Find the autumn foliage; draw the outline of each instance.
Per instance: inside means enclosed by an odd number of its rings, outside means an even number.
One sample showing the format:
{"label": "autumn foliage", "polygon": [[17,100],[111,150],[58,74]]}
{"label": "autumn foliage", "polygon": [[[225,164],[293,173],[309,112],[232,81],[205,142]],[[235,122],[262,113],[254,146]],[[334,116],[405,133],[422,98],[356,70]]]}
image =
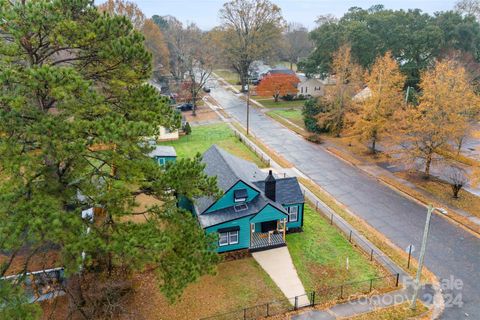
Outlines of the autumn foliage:
{"label": "autumn foliage", "polygon": [[279,96],[291,95],[295,95],[298,91],[297,86],[300,81],[295,75],[283,74],[272,74],[274,75],[269,75],[262,79],[260,83],[257,88],[257,94],[263,96],[273,96],[275,102],[278,102]]}

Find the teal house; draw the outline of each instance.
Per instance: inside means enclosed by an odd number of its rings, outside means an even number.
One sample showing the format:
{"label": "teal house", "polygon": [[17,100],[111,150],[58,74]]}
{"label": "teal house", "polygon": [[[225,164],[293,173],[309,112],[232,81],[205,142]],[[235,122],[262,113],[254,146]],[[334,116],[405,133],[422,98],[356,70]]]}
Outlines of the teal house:
{"label": "teal house", "polygon": [[213,146],[204,153],[202,160],[205,164],[205,171],[207,175],[217,177],[218,186],[223,191],[223,195],[218,199],[204,197],[194,200],[194,211],[202,228],[208,233],[218,233],[218,252],[223,252],[246,249],[252,251],[258,251],[287,245],[284,238],[286,233],[301,230],[303,223],[304,197],[296,178],[276,178],[271,171],[267,174],[259,169],[255,164],[234,156],[214,144]]}
{"label": "teal house", "polygon": [[177,156],[174,147],[170,146],[156,146],[155,149],[150,152],[149,156],[154,159],[157,163],[161,165],[165,165],[168,162],[175,162]]}

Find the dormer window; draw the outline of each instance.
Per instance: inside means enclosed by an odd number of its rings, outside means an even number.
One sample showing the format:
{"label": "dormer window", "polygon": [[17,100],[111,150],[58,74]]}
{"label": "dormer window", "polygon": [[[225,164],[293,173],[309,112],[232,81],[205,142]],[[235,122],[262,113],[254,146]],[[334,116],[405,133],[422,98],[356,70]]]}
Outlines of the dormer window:
{"label": "dormer window", "polygon": [[248,194],[246,189],[238,189],[234,191],[234,202],[237,203],[242,203],[247,201],[248,195]]}

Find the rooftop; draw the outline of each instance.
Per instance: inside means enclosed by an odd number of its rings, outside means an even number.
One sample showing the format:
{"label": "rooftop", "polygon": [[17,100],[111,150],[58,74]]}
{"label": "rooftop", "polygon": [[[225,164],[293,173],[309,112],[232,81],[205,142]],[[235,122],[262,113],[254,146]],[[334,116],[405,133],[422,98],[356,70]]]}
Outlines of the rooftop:
{"label": "rooftop", "polygon": [[149,156],[152,157],[174,157],[178,156],[176,154],[175,148],[171,146],[156,146],[154,150],[149,153]]}

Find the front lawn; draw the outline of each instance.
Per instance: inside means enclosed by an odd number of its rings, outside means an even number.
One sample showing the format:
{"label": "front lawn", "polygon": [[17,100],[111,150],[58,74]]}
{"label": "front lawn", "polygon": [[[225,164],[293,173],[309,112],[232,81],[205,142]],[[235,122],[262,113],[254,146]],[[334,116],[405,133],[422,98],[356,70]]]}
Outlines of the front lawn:
{"label": "front lawn", "polygon": [[[307,291],[339,286],[346,283],[368,280],[372,278],[384,276],[386,275],[385,271],[373,263],[369,261],[368,257],[353,247],[345,237],[322,216],[306,204],[305,211],[303,232],[286,235],[288,247],[299,276]],[[349,266],[347,271],[347,257],[349,261]],[[380,284],[374,283],[377,287]]]}
{"label": "front lawn", "polygon": [[266,99],[263,97],[253,97],[254,100],[260,103],[266,108],[302,108],[304,105],[306,100],[295,100],[289,101],[281,100],[281,99],[277,102],[275,102],[273,98],[270,98]]}
{"label": "front lawn", "polygon": [[304,121],[301,109],[287,109],[285,110],[274,110],[267,112],[267,115],[277,115],[286,119],[293,123],[302,128],[304,128]]}
{"label": "front lawn", "polygon": [[[284,299],[283,294],[253,258],[246,258],[241,260],[219,263],[217,274],[204,276],[195,283],[189,285],[178,300],[173,303],[169,302],[160,291],[158,281],[153,272],[137,273],[133,278],[134,291],[128,299],[122,306],[126,314],[119,319],[170,320],[178,320],[197,319],[239,310],[238,315],[244,317],[240,309],[246,307],[278,300]],[[55,309],[55,303],[49,302],[42,303],[45,319],[53,312],[53,319],[67,319],[67,302],[64,297],[60,297]],[[229,319],[234,317],[225,317]]]}
{"label": "front lawn", "polygon": [[216,144],[227,151],[243,159],[254,162],[256,164],[260,167],[265,167],[266,165],[249,149],[235,136],[233,132],[227,124],[222,123],[220,124],[197,126],[193,127],[190,135],[181,136],[179,140],[163,142],[160,144],[173,146],[177,152],[177,156],[179,159],[184,158],[193,157],[198,153],[202,154],[214,144]]}
{"label": "front lawn", "polygon": [[240,80],[238,75],[236,72],[226,69],[219,69],[212,71],[220,77],[222,78],[230,84],[233,85],[237,85],[237,84]]}

